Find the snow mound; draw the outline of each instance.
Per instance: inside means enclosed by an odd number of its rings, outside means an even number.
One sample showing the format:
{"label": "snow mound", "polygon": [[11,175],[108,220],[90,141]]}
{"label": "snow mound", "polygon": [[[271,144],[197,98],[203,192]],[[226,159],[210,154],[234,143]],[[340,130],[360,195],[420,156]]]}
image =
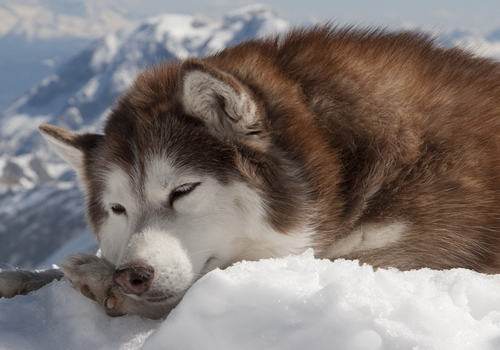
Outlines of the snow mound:
{"label": "snow mound", "polygon": [[86,349],[90,348],[149,349],[307,349],[498,349],[500,345],[500,276],[486,275],[463,269],[445,271],[423,270],[403,272],[394,269],[374,271],[370,266],[361,266],[355,261],[338,260],[334,262],[314,258],[311,250],[302,255],[256,262],[241,262],[225,270],[215,270],[198,281],[188,292],[176,309],[162,322],[147,320],[134,316],[109,318],[92,302],[71,289],[66,283],[56,283],[30,295],[17,297],[11,300],[0,300],[0,348],[47,349]]}

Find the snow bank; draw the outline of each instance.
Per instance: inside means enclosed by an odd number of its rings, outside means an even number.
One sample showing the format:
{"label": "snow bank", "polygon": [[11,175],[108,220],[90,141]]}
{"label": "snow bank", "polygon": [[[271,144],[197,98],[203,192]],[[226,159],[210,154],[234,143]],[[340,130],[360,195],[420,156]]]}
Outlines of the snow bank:
{"label": "snow bank", "polygon": [[394,270],[374,270],[368,266],[359,266],[357,262],[340,260],[335,262],[314,259],[311,250],[300,256],[240,263],[223,271],[216,270],[205,276],[192,287],[177,308],[162,322],[147,320],[134,316],[108,318],[94,303],[75,292],[65,283],[56,283],[30,295],[0,301],[0,349],[102,349],[106,348],[123,349],[302,349],[500,349],[500,276],[483,275],[467,270],[435,271],[427,269],[405,272]]}

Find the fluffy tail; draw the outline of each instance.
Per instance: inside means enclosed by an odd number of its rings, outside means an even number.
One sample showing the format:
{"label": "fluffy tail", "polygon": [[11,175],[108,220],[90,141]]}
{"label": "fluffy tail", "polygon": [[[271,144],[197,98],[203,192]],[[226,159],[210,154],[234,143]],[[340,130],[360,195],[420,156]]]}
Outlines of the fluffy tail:
{"label": "fluffy tail", "polygon": [[20,294],[24,295],[36,290],[53,281],[54,280],[60,280],[63,276],[63,272],[57,269],[52,269],[40,271],[29,271],[16,269],[16,270],[0,271],[0,298],[10,298]]}

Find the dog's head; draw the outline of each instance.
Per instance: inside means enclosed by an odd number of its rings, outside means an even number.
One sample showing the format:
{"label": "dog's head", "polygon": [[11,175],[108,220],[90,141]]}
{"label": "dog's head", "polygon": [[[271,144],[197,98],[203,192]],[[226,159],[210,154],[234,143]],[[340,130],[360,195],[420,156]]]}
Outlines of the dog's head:
{"label": "dog's head", "polygon": [[[300,189],[292,178],[294,169],[271,148],[270,136],[266,128],[264,104],[249,87],[232,75],[196,60],[191,60],[179,65],[165,65],[141,74],[130,91],[122,98],[107,120],[103,134],[76,134],[53,126],[41,125],[40,130],[54,150],[74,167],[87,201],[88,216],[104,257],[117,266],[115,280],[126,292],[152,302],[167,302],[181,296],[198,277],[216,267],[224,267],[238,260],[278,256],[299,252],[309,245],[310,235],[297,225],[300,220],[296,199]],[[297,235],[288,231],[296,227]]]}

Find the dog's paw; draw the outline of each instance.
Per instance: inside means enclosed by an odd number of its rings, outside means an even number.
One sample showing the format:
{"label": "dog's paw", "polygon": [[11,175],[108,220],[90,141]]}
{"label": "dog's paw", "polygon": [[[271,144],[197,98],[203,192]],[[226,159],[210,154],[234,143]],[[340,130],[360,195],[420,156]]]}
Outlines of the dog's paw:
{"label": "dog's paw", "polygon": [[93,255],[87,254],[79,253],[68,256],[61,264],[61,269],[64,273],[64,278],[72,283],[73,287],[78,290],[85,296],[95,301],[102,306],[108,315],[113,317],[131,314],[142,316],[148,318],[157,319],[165,317],[174,305],[153,305],[145,301],[139,300],[124,293],[117,284],[113,281],[113,275],[115,271],[115,266],[106,260]]}
{"label": "dog's paw", "polygon": [[99,304],[103,306],[107,314],[111,316],[120,316],[125,314],[124,305],[124,300],[127,298],[114,283],[113,276],[115,269],[114,265],[106,260],[90,254],[77,253],[68,256],[61,264],[61,269],[64,273],[64,278],[72,283],[73,287],[78,290],[85,296],[95,301]]}
{"label": "dog's paw", "polygon": [[107,292],[105,297],[100,304],[104,307],[105,311],[108,315],[113,317],[122,316],[130,313],[127,306],[130,302],[130,297],[126,296],[118,287],[112,286]]}
{"label": "dog's paw", "polygon": [[70,281],[75,288],[80,290],[84,295],[94,300],[103,299],[107,289],[111,287],[113,283],[114,266],[106,260],[93,255],[87,254],[80,253],[69,255],[61,264],[61,270],[63,271],[65,279]]}

